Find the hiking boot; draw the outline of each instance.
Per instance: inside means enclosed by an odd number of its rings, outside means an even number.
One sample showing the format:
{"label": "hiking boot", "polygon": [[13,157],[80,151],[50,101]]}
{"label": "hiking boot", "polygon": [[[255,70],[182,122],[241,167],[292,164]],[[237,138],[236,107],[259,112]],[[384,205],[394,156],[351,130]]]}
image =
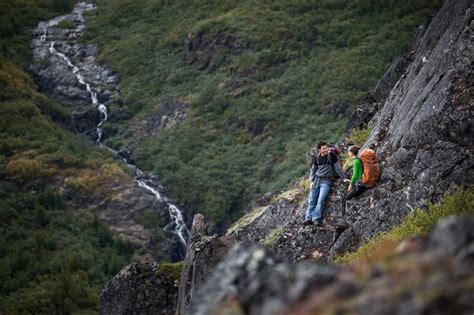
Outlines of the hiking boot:
{"label": "hiking boot", "polygon": [[303,226],[306,226],[313,225],[313,222],[311,220],[307,220],[303,222]]}
{"label": "hiking boot", "polygon": [[319,219],[314,220],[315,225],[317,226],[321,226],[323,225],[323,221],[320,217]]}

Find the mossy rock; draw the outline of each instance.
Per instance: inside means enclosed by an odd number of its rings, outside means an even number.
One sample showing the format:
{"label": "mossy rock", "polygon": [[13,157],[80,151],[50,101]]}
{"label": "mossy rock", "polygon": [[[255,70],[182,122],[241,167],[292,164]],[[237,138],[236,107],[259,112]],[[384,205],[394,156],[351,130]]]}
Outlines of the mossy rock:
{"label": "mossy rock", "polygon": [[273,246],[280,235],[281,236],[284,232],[284,228],[280,227],[281,228],[276,228],[271,231],[270,232],[266,237],[266,238],[260,241],[261,244],[265,246]]}
{"label": "mossy rock", "polygon": [[173,280],[179,280],[180,278],[184,263],[181,261],[182,262],[172,263],[163,263],[159,265],[156,271],[156,275],[160,276],[162,275],[172,279]]}

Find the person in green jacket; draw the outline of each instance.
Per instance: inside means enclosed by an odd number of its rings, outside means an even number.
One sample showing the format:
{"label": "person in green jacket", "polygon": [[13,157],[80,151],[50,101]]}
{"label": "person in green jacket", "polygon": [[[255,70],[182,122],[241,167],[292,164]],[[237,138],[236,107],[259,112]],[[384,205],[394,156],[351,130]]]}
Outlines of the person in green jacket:
{"label": "person in green jacket", "polygon": [[348,193],[345,197],[343,201],[343,215],[345,215],[346,205],[346,201],[358,196],[364,192],[368,188],[361,184],[363,171],[363,167],[362,162],[357,156],[360,148],[354,145],[349,147],[348,152],[349,156],[353,159],[352,164],[353,169],[352,170],[352,175],[348,189]]}

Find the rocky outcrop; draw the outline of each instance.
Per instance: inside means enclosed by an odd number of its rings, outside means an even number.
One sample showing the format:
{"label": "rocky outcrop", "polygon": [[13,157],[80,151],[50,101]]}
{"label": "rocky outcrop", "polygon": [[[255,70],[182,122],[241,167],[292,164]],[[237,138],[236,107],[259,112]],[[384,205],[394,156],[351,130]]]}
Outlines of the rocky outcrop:
{"label": "rocky outcrop", "polygon": [[188,245],[188,250],[185,258],[179,286],[179,295],[177,305],[177,314],[184,314],[186,311],[190,302],[194,297],[198,289],[200,289],[208,279],[219,262],[221,262],[236,242],[232,237],[205,236],[206,232],[204,218],[203,214],[196,214],[194,218]]}
{"label": "rocky outcrop", "polygon": [[[267,205],[254,208],[227,230],[227,235],[233,236],[242,244],[250,244],[259,242],[270,248],[273,252],[293,261],[305,260],[324,261],[328,258],[327,254],[333,243],[334,236],[337,226],[337,222],[340,215],[339,211],[325,212],[325,223],[323,227],[309,226],[302,226],[305,210],[307,206],[307,198],[308,192],[300,187],[294,189],[273,197],[273,200]],[[342,197],[339,191],[333,194],[333,198]]]}
{"label": "rocky outcrop", "polygon": [[126,267],[110,281],[106,285],[101,294],[101,298],[100,313],[104,315],[133,314],[174,314],[174,309],[176,304],[178,288],[176,275],[171,272],[167,272],[166,268],[162,268],[155,263],[148,263],[144,264],[133,264]]}
{"label": "rocky outcrop", "polygon": [[380,185],[364,194],[360,199],[349,202],[348,219],[352,228],[343,233],[341,241],[337,243],[334,250],[340,253],[361,245],[368,239],[398,223],[403,216],[418,207],[425,208],[429,202],[437,202],[452,184],[464,186],[472,185],[474,180],[474,163],[472,158],[474,151],[471,139],[473,124],[473,100],[466,95],[472,95],[472,79],[473,23],[474,9],[471,1],[446,1],[438,13],[431,21],[415,46],[411,63],[390,92],[381,110],[377,113],[369,124],[374,126],[370,137],[365,146],[374,148],[381,162],[382,172]]}
{"label": "rocky outcrop", "polygon": [[300,208],[305,192],[301,189],[297,188],[279,195],[273,195],[273,201],[266,201],[270,204],[257,204],[257,206],[247,213],[238,221],[231,226],[227,231],[227,235],[232,235],[241,242],[248,243],[257,242],[264,239],[272,230],[278,227],[284,227],[292,223],[293,219],[299,217]]}
{"label": "rocky outcrop", "polygon": [[354,250],[376,235],[393,227],[408,213],[417,208],[426,208],[429,203],[436,203],[452,184],[470,187],[474,180],[473,156],[474,150],[470,138],[473,123],[472,100],[468,95],[472,95],[472,19],[474,12],[470,1],[446,1],[436,16],[419,30],[416,42],[412,51],[398,59],[382,78],[373,93],[367,96],[352,116],[340,144],[344,149],[345,145],[343,140],[350,129],[367,125],[373,130],[365,146],[375,149],[381,165],[382,173],[379,185],[347,203],[346,221],[350,226],[345,230],[336,224],[341,219],[342,199],[345,193],[343,185],[334,187],[327,204],[326,224],[323,229],[301,227],[305,209],[306,194],[301,194],[293,204],[283,205],[276,202],[264,208],[257,209],[260,213],[230,232],[245,241],[256,241],[268,238],[271,230],[282,229],[278,235],[274,235],[269,247],[294,260],[333,257]]}
{"label": "rocky outcrop", "polygon": [[[190,307],[189,314],[340,314],[468,314],[474,310],[474,276],[471,269],[474,265],[472,232],[474,228],[474,216],[467,218],[451,218],[440,223],[429,238],[406,240],[392,253],[380,263],[369,265],[362,262],[340,267],[312,264],[296,264],[283,261],[264,248],[254,246],[248,249],[239,247],[233,250],[229,255],[217,268],[213,275],[197,294]],[[438,233],[446,234],[450,241],[448,247],[438,243]]]}

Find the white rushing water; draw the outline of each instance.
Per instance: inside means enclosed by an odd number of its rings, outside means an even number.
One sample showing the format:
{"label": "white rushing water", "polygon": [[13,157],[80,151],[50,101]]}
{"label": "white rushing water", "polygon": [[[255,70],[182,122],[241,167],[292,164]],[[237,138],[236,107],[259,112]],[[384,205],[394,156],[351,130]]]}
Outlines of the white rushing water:
{"label": "white rushing water", "polygon": [[[102,126],[109,118],[108,110],[106,106],[98,101],[97,93],[92,85],[87,82],[79,67],[73,64],[71,60],[63,53],[59,52],[55,47],[56,41],[51,41],[48,49],[51,54],[59,57],[62,61],[66,63],[68,67],[74,74],[80,84],[85,86],[90,96],[92,105],[97,108],[100,118],[96,128],[97,138],[96,143],[113,153],[123,161],[127,166],[135,171],[134,179],[137,185],[151,192],[157,200],[166,204],[168,208],[171,221],[164,229],[176,236],[179,241],[186,250],[187,244],[188,231],[183,218],[182,213],[178,207],[172,203],[156,189],[149,179],[143,179],[145,173],[135,165],[130,163],[127,159],[121,158],[118,152],[102,144]],[[84,19],[82,13],[87,10],[95,9],[95,5],[83,2],[79,2],[74,9],[73,14],[77,14],[80,23],[75,30],[84,31]],[[67,17],[67,14],[53,19],[47,22],[41,22],[39,27],[43,29],[40,35],[40,41],[48,43],[48,28],[56,25]]]}

